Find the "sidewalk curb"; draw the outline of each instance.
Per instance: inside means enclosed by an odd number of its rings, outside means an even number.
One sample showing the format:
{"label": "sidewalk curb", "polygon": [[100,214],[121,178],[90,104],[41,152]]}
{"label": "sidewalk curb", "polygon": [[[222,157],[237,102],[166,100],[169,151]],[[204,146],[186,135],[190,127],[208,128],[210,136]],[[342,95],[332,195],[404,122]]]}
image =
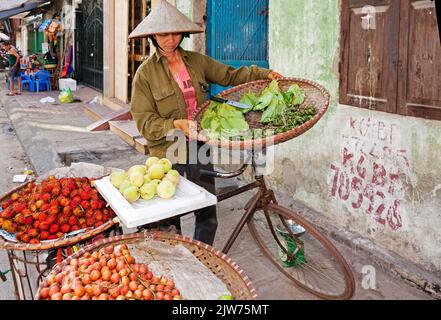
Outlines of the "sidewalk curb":
{"label": "sidewalk curb", "polygon": [[0,89],[0,102],[4,108],[6,113],[12,124],[16,132],[17,137],[20,142],[32,165],[37,174],[40,175],[53,169],[64,166],[59,156],[47,139],[38,138],[38,137],[33,129],[32,124],[24,117],[15,113],[15,109],[24,108],[14,98],[6,97],[4,93],[4,90]]}

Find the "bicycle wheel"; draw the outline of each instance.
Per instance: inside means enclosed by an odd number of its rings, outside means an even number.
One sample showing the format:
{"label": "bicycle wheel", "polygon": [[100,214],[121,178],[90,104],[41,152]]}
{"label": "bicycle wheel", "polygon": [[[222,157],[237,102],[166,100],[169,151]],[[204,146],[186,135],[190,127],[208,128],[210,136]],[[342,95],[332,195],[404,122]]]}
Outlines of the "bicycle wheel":
{"label": "bicycle wheel", "polygon": [[269,204],[266,211],[257,211],[248,222],[248,226],[253,237],[265,254],[280,271],[302,288],[321,298],[331,300],[342,300],[349,299],[353,296],[354,288],[354,277],[348,265],[343,257],[331,242],[311,224],[294,212],[275,204]]}

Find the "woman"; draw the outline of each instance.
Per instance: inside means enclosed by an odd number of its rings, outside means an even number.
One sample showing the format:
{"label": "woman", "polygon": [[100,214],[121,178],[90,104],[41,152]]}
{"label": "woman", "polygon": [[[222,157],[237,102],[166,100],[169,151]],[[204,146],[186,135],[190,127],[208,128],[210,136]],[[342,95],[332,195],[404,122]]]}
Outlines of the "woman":
{"label": "woman", "polygon": [[[256,67],[244,67],[237,69],[224,65],[203,54],[183,50],[180,45],[184,37],[191,34],[204,32],[202,28],[194,23],[166,1],[161,1],[138,27],[131,33],[130,38],[138,38],[149,37],[156,48],[155,54],[146,61],[138,70],[134,79],[132,89],[131,112],[141,134],[146,138],[151,156],[162,158],[167,156],[167,150],[176,141],[167,141],[166,137],[169,132],[175,130],[182,130],[188,137],[191,123],[189,119],[198,106],[206,100],[210,82],[224,86],[234,86],[255,80],[266,79],[275,80],[283,77],[279,74],[273,71]],[[195,212],[196,223],[194,239],[213,245],[217,226],[216,207],[208,207]],[[203,187],[214,194],[215,190],[214,178],[200,177],[199,169],[212,169],[213,165],[191,164],[187,163],[176,167],[182,173],[186,173],[188,179]],[[180,217],[158,223],[160,228],[172,224],[180,233]],[[203,146],[198,142],[199,147]]]}
{"label": "woman", "polygon": [[9,65],[9,72],[8,74],[10,86],[10,92],[6,95],[10,96],[14,96],[15,95],[14,90],[14,80],[16,77],[18,84],[18,90],[17,95],[21,95],[21,58],[16,49],[12,46],[10,42],[6,41],[4,44],[6,50],[9,55],[8,59]]}

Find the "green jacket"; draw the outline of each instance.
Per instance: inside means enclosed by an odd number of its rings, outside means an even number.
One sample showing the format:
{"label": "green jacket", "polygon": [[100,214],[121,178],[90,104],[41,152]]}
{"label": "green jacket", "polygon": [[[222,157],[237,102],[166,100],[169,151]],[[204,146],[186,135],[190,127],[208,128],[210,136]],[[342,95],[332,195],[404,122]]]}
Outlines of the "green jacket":
{"label": "green jacket", "polygon": [[[131,112],[139,131],[146,139],[149,147],[150,155],[161,158],[165,157],[167,149],[174,141],[166,141],[166,136],[174,127],[174,120],[187,119],[185,100],[181,90],[173,78],[169,70],[167,59],[157,52],[141,65],[136,74],[133,81],[131,103]],[[179,48],[196,91],[198,106],[202,105],[207,98],[207,89],[210,82],[224,86],[235,86],[255,80],[267,79],[271,70],[255,67],[242,67],[237,69],[224,65],[205,55]]]}

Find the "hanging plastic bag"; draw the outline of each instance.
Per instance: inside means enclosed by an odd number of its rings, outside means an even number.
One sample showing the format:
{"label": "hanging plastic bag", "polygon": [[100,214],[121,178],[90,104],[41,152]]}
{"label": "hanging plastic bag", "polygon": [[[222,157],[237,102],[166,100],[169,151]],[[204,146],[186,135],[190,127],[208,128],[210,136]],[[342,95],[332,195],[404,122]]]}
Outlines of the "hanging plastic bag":
{"label": "hanging plastic bag", "polygon": [[69,89],[63,89],[60,94],[59,97],[60,102],[63,103],[71,103],[75,100],[72,92],[71,89],[67,88]]}

